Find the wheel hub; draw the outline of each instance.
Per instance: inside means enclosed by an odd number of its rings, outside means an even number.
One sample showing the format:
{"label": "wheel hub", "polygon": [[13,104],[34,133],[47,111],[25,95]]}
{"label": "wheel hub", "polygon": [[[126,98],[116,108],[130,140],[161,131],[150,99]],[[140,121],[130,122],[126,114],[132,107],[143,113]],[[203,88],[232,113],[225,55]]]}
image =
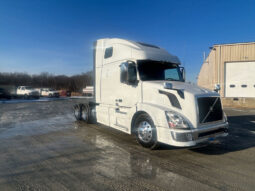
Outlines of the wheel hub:
{"label": "wheel hub", "polygon": [[138,131],[138,135],[139,139],[146,143],[150,142],[152,138],[152,128],[150,124],[150,123],[147,122],[147,121],[143,121],[139,124]]}
{"label": "wheel hub", "polygon": [[82,119],[86,121],[88,116],[88,114],[86,110],[84,109],[82,112]]}

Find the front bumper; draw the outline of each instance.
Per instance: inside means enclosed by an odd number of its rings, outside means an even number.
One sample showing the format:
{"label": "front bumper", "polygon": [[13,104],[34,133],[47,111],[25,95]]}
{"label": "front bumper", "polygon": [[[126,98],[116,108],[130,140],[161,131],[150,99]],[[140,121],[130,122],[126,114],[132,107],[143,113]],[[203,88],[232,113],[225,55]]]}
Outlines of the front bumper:
{"label": "front bumper", "polygon": [[190,147],[198,145],[203,143],[207,143],[213,141],[218,138],[220,137],[224,137],[228,135],[228,122],[226,122],[224,123],[211,125],[206,127],[189,130],[171,130],[171,136],[172,138],[171,145],[181,147]]}

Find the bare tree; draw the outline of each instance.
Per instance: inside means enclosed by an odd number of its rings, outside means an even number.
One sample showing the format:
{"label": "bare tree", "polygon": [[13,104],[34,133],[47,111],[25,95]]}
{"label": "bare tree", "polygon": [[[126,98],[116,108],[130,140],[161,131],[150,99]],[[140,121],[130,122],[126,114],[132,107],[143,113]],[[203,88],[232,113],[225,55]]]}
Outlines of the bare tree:
{"label": "bare tree", "polygon": [[74,91],[81,91],[84,87],[93,85],[93,73],[94,72],[90,71],[88,72],[71,76],[70,77],[65,75],[53,75],[49,73],[45,72],[42,73],[38,75],[36,74],[32,75],[25,73],[0,73],[0,85],[24,86],[42,87],[46,87],[58,89],[64,89]]}

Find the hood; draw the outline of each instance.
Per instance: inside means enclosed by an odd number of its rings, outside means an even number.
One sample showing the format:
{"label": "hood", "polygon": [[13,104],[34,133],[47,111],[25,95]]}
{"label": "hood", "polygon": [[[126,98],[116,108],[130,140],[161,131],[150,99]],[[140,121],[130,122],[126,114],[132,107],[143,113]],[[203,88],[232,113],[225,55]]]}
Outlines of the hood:
{"label": "hood", "polygon": [[[187,118],[185,119],[189,119],[190,123],[195,127],[197,126],[198,113],[197,106],[197,97],[215,97],[220,95],[213,91],[206,89],[200,87],[196,85],[183,82],[171,81],[143,81],[142,84],[143,91],[142,100],[143,103],[154,104],[152,105],[160,107],[166,111],[172,110],[177,112],[181,114]],[[172,89],[168,89],[164,88],[164,83],[172,83]]]}
{"label": "hood", "polygon": [[147,85],[147,84],[154,88],[156,88],[160,90],[168,91],[172,91],[174,90],[164,88],[164,83],[170,83],[172,84],[172,88],[178,90],[176,89],[181,90],[187,93],[195,95],[207,94],[209,96],[218,96],[220,95],[216,92],[212,91],[208,89],[202,88],[194,84],[187,83],[183,82],[175,81],[144,81],[143,83]]}

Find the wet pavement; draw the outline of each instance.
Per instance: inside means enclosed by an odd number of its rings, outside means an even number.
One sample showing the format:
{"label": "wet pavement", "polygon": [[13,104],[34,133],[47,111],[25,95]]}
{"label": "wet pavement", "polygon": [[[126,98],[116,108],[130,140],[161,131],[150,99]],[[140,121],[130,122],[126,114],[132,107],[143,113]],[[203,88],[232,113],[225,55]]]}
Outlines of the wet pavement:
{"label": "wet pavement", "polygon": [[72,114],[72,107],[74,103],[82,101],[79,99],[68,99],[45,102],[0,104],[0,190],[154,190],[254,190],[255,182],[255,110],[229,109],[225,110],[228,115],[230,124],[230,135],[220,143],[216,143],[203,148],[191,149],[178,149],[163,145],[157,150],[152,151],[139,146],[133,137],[113,129],[99,125],[88,125],[84,123],[75,121]]}

